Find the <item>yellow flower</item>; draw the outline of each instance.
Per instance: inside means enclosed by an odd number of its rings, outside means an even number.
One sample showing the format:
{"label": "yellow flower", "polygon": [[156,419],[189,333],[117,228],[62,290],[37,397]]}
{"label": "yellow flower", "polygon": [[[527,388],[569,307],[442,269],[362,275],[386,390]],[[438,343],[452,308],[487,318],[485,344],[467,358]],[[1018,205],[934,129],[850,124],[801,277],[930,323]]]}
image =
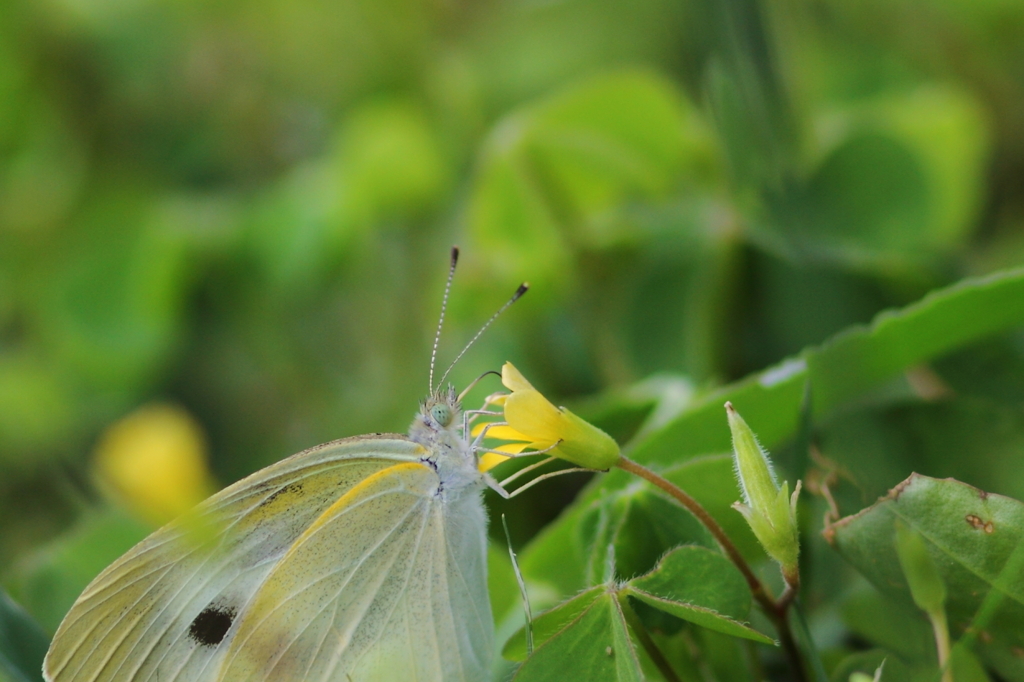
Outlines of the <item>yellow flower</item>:
{"label": "yellow flower", "polygon": [[[550,450],[550,454],[583,467],[602,470],[610,468],[619,460],[620,452],[618,444],[603,431],[563,408],[556,407],[531,385],[510,362],[502,367],[502,382],[511,391],[510,395],[491,401],[495,403],[503,402],[505,419],[509,426],[493,426],[487,431],[488,436],[511,442],[497,449],[514,454],[527,450]],[[500,454],[485,463],[485,457],[481,458],[481,471],[500,462]]]}
{"label": "yellow flower", "polygon": [[96,450],[95,469],[104,490],[154,525],[160,525],[183,513],[214,492],[217,488],[207,465],[205,439],[200,426],[189,414],[179,407],[165,404],[152,404],[140,408],[109,427],[101,437]]}

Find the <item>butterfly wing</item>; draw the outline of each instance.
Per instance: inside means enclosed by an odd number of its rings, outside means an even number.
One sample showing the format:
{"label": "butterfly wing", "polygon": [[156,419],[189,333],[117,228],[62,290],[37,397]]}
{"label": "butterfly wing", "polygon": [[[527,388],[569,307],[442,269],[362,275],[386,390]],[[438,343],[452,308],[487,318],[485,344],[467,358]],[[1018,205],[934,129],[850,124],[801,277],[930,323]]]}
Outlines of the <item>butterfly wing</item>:
{"label": "butterfly wing", "polygon": [[83,592],[59,628],[44,663],[44,675],[52,682],[77,682],[109,680],[213,681],[228,649],[240,617],[289,548],[339,499],[365,480],[394,465],[418,462],[427,450],[401,435],[360,437],[333,442],[302,452],[260,471],[213,496],[191,514],[151,535],[104,571]]}
{"label": "butterfly wing", "polygon": [[477,681],[487,677],[492,644],[492,622],[486,588],[484,515],[478,490],[472,488],[454,496],[438,495],[440,479],[432,468],[420,463],[396,464],[371,476],[340,498],[295,543],[267,577],[240,622],[218,680],[267,680],[370,681],[417,680],[422,682]]}

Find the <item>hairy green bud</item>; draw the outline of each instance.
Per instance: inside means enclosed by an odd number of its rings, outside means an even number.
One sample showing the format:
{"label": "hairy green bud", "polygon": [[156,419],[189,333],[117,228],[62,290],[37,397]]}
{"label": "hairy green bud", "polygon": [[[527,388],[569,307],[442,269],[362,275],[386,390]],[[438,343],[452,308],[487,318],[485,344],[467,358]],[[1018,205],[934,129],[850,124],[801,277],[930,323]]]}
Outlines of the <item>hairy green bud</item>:
{"label": "hairy green bud", "polygon": [[797,583],[798,569],[799,543],[796,516],[796,504],[801,486],[799,480],[791,497],[787,481],[779,486],[768,455],[757,441],[755,434],[729,402],[725,404],[733,441],[735,470],[744,501],[732,505],[744,516],[755,535],[768,554],[781,565],[783,573],[790,584]]}

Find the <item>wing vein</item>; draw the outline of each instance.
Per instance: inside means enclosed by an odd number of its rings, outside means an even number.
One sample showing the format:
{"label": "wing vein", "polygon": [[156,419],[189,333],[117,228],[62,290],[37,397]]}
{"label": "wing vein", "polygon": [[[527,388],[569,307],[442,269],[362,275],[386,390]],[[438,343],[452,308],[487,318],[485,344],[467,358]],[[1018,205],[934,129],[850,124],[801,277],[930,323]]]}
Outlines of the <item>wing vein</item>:
{"label": "wing vein", "polygon": [[[413,505],[375,545],[369,549],[351,569],[348,576],[338,589],[336,594],[329,602],[316,612],[315,616],[292,639],[282,652],[282,657],[306,631],[316,617],[323,613],[332,603],[336,605],[335,614],[340,603],[340,597],[357,572],[369,558],[373,554],[392,536],[397,529],[405,523],[415,510],[417,505]],[[287,600],[307,590],[345,570],[348,567],[341,567],[323,576],[298,592],[294,593],[285,599],[281,603],[275,610],[286,604]],[[381,572],[382,580],[386,577],[386,571]],[[398,553],[393,559],[388,569],[393,565]],[[324,638],[326,640],[326,630]]]}
{"label": "wing vein", "polygon": [[[401,601],[401,597],[406,594],[409,582],[419,553],[426,527],[430,517],[429,513],[423,515],[423,522],[417,536],[412,558],[409,563],[409,568],[404,579],[400,597],[396,599],[387,616],[384,620],[384,625],[371,642],[358,657],[354,664],[363,658],[368,650],[372,649],[375,644],[379,641],[387,625],[391,620],[398,605]],[[334,660],[329,670],[329,674],[325,676],[324,682],[330,679],[340,659],[341,651],[335,653]]]}

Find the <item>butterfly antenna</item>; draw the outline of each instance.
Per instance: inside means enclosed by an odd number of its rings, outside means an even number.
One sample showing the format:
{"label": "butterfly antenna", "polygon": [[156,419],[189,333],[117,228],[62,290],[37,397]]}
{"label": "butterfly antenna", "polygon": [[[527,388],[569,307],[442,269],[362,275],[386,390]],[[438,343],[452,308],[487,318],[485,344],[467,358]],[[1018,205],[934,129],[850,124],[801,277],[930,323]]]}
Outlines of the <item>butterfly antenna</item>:
{"label": "butterfly antenna", "polygon": [[453,246],[451,252],[450,267],[442,301],[442,306],[434,341],[431,355],[429,379],[429,394],[433,396],[433,378],[437,352],[441,333],[454,274],[459,256],[459,250],[457,246]]}
{"label": "butterfly antenna", "polygon": [[517,289],[510,299],[497,310],[491,317],[470,340],[449,366],[439,381],[439,385],[443,383],[456,364],[496,319],[508,308],[526,293],[529,288],[529,283],[523,282]]}
{"label": "butterfly antenna", "polygon": [[494,370],[488,370],[475,379],[459,394],[457,400],[461,403],[465,396],[484,378],[489,375],[495,375],[501,378],[501,373]]}

